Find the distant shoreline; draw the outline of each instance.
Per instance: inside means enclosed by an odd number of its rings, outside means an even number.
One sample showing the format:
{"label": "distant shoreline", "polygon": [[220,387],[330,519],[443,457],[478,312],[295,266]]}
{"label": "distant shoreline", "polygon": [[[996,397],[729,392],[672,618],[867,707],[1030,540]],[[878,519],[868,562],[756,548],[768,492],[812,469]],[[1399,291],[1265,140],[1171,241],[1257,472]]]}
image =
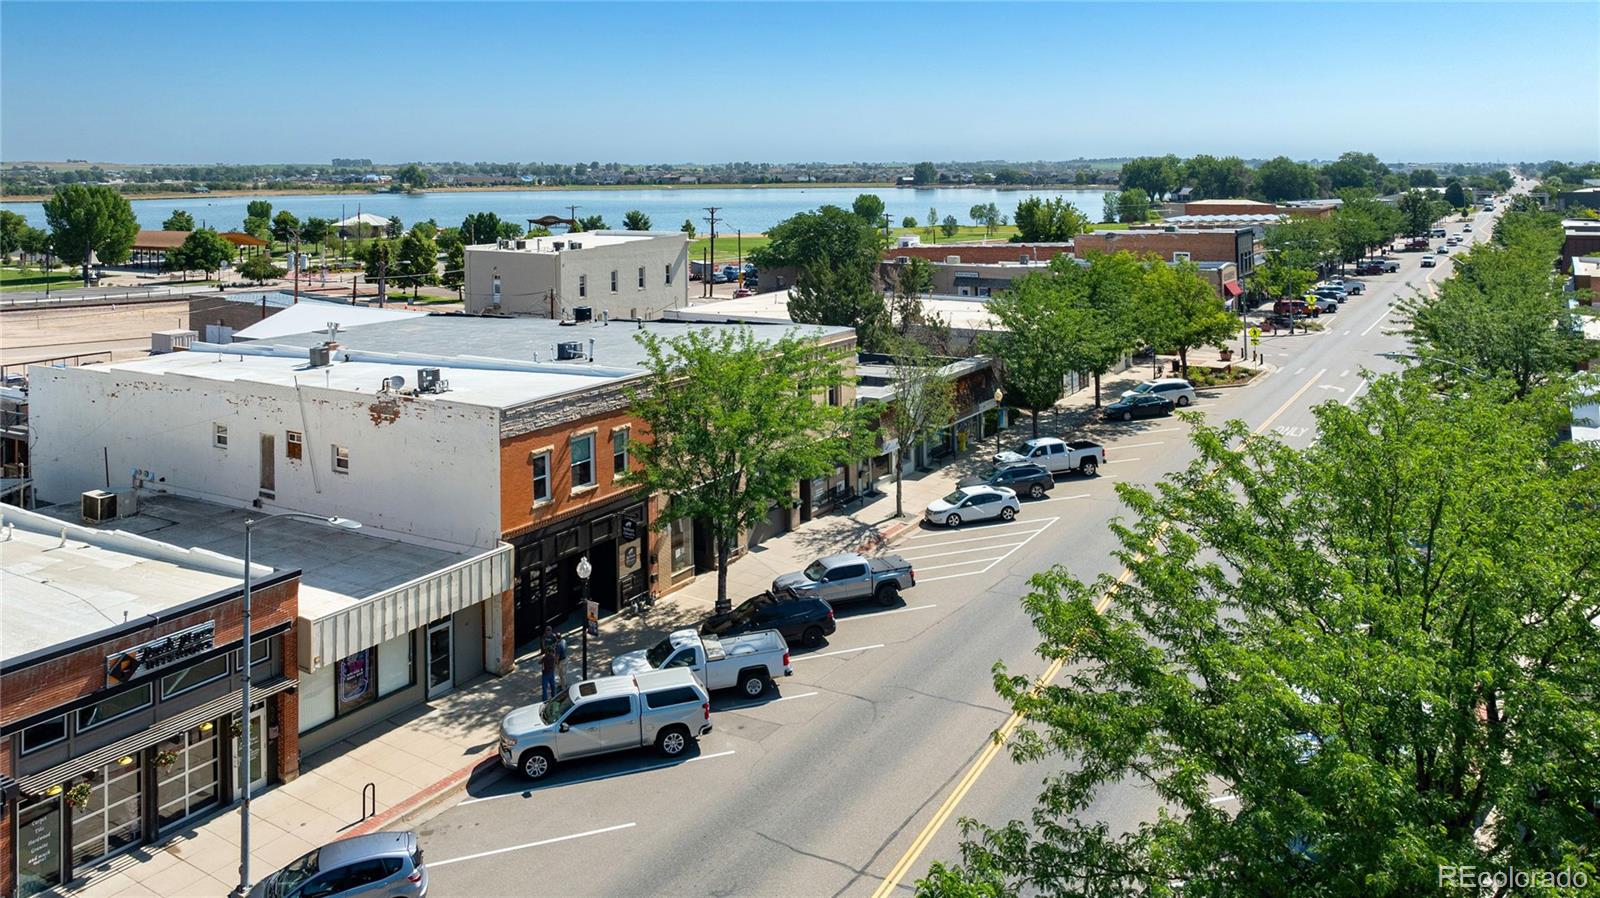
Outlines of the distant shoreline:
{"label": "distant shoreline", "polygon": [[[895,190],[944,189],[976,189],[1010,191],[1049,190],[1053,191],[1074,190],[1102,191],[1115,189],[1115,185],[1037,185],[949,184],[914,187],[878,182],[785,182],[766,184],[738,184],[716,183],[690,184],[542,185],[445,186],[426,188],[415,193],[460,193],[588,191],[752,189],[860,188],[868,189],[885,188]],[[184,199],[197,201],[215,197],[327,195],[331,196],[372,197],[404,196],[384,191],[309,187],[305,188],[273,188],[253,190],[219,190],[202,193],[175,191],[122,194],[131,201]],[[50,199],[51,193],[41,194],[9,195],[0,198],[0,203],[41,203]]]}

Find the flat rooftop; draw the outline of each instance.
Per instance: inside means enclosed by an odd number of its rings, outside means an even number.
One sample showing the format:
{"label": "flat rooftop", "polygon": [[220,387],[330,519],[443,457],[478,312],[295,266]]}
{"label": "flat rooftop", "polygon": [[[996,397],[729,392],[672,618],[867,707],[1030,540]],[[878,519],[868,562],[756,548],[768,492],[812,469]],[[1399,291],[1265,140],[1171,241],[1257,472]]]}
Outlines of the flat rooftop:
{"label": "flat rooftop", "polygon": [[[299,616],[313,620],[347,608],[368,597],[478,556],[479,552],[458,553],[406,543],[298,519],[285,519],[255,530],[252,540],[252,562],[261,577],[263,565],[274,570],[300,570]],[[131,534],[189,553],[221,559],[232,573],[193,580],[203,588],[180,592],[172,582],[161,580],[159,568],[114,569],[111,586],[152,595],[149,600],[165,607],[240,584],[245,521],[262,513],[179,496],[140,494],[138,514],[116,520],[99,532]],[[39,509],[38,514],[70,524],[78,524],[78,509],[68,504]],[[7,595],[0,607],[10,607],[11,557],[5,556]],[[6,656],[10,656],[10,620],[8,615]],[[112,625],[102,618],[95,630]],[[60,538],[45,536],[53,546]],[[64,638],[57,631],[52,641]]]}
{"label": "flat rooftop", "polygon": [[[688,238],[684,233],[677,231],[648,231],[600,230],[541,237],[521,238],[493,243],[469,245],[468,250],[485,252],[534,253],[552,255],[562,252],[580,252],[632,243],[675,238],[686,244]],[[572,249],[573,242],[579,244],[580,248]]]}
{"label": "flat rooftop", "polygon": [[[328,340],[325,330],[280,336],[255,342],[220,345],[196,343],[187,351],[84,367],[86,371],[125,372],[188,376],[222,383],[308,386],[376,397],[386,377],[404,377],[406,390],[414,387],[418,367],[436,367],[450,386],[446,392],[414,396],[419,401],[449,402],[495,408],[507,408],[642,375],[647,353],[636,337],[645,332],[669,339],[692,330],[729,330],[742,326],[728,323],[692,324],[670,321],[590,323],[569,326],[549,319],[433,315],[364,324],[340,330],[331,365],[310,367],[308,348]],[[775,340],[790,330],[818,339],[844,339],[854,334],[849,328],[790,324],[769,334]],[[580,342],[585,359],[557,360],[557,343]],[[593,340],[594,362],[586,359]]]}
{"label": "flat rooftop", "polygon": [[[791,324],[788,308],[789,292],[785,290],[756,294],[751,296],[703,303],[682,308],[663,310],[663,319],[667,321]],[[923,311],[940,315],[956,330],[992,330],[994,323],[983,297],[966,298],[943,296],[930,296],[923,299]]]}

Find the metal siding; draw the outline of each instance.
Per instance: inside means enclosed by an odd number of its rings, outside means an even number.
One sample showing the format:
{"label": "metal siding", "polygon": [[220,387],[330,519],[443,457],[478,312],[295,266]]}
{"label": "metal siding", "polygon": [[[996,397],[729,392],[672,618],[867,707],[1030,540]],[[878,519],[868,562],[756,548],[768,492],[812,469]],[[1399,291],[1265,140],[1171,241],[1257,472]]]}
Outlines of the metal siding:
{"label": "metal siding", "polygon": [[317,620],[300,620],[300,667],[308,672],[410,632],[430,622],[498,596],[512,587],[512,546],[503,543],[493,551],[363,600],[360,604]]}

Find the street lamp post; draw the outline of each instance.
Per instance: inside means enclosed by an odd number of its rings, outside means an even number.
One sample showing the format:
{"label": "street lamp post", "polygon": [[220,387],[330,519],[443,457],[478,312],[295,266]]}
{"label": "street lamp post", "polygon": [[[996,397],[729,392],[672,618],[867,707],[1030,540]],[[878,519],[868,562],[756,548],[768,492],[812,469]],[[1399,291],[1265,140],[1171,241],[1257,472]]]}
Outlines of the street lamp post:
{"label": "street lamp post", "polygon": [[583,679],[588,679],[588,646],[589,624],[589,597],[590,577],[592,573],[592,566],[586,555],[580,557],[576,567],[576,572],[582,584],[583,609],[581,662]]}
{"label": "street lamp post", "polygon": [[996,418],[995,434],[996,436],[996,447],[997,455],[1001,450],[1001,433],[1003,417],[1003,409],[1001,404],[1004,396],[1003,390],[997,388],[994,392],[993,397],[995,402]]}
{"label": "street lamp post", "polygon": [[251,603],[253,582],[252,569],[252,535],[256,526],[288,518],[297,518],[347,529],[359,529],[362,525],[356,521],[336,516],[324,516],[293,512],[287,512],[246,519],[243,567],[242,621],[240,734],[238,766],[239,787],[241,798],[241,842],[239,894],[247,896],[250,886],[250,812],[251,790],[250,761],[252,753],[251,732],[251,662],[252,618]]}

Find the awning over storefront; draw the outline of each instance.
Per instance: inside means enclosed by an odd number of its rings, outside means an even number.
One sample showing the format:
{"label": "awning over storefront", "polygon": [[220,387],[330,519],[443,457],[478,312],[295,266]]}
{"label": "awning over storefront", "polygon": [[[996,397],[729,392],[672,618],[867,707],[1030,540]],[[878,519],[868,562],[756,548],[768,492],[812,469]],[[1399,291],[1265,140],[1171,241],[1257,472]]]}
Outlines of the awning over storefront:
{"label": "awning over storefront", "polygon": [[1223,283],[1223,289],[1227,297],[1237,297],[1242,295],[1242,289],[1237,280],[1229,280]]}
{"label": "awning over storefront", "polygon": [[512,546],[502,543],[497,548],[337,608],[311,608],[304,588],[301,597],[301,616],[298,622],[298,665],[307,673],[421,627],[430,622],[502,594],[513,587]]}

